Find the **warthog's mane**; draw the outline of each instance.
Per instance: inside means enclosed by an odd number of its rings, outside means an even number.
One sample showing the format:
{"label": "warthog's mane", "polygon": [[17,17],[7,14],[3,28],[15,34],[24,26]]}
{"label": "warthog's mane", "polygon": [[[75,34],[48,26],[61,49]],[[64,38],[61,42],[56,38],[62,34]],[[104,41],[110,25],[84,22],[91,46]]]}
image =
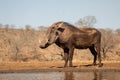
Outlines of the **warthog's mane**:
{"label": "warthog's mane", "polygon": [[55,25],[60,26],[66,26],[71,27],[75,27],[75,26],[67,22],[61,21],[55,23],[52,25],[57,26]]}
{"label": "warthog's mane", "polygon": [[73,31],[79,31],[83,33],[87,33],[92,34],[96,32],[97,30],[94,28],[79,28],[67,22],[61,21],[57,22],[52,25],[55,27],[59,27],[57,26],[61,27],[68,28]]}

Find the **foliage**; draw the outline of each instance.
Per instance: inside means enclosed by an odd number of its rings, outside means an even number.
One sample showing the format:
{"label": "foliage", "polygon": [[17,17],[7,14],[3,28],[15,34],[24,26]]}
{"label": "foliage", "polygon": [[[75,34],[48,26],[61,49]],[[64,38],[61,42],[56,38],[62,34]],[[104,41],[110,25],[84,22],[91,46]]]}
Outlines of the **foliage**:
{"label": "foliage", "polygon": [[95,17],[96,16],[86,16],[82,18],[76,22],[76,25],[80,27],[93,27],[97,21]]}
{"label": "foliage", "polygon": [[[43,39],[45,36],[47,28],[42,26],[37,29],[38,30],[32,29],[30,25],[26,25],[26,28],[24,29],[18,29],[12,26],[8,25],[4,25],[0,24],[0,61],[7,61],[5,60],[12,61],[26,61],[35,60],[42,61],[42,60],[46,61],[58,60],[62,60],[62,57],[60,56],[63,52],[62,49],[61,49],[55,45],[53,45],[48,48],[44,50],[39,48],[39,39]],[[109,57],[111,59],[115,59],[120,60],[119,56],[120,54],[120,46],[117,46],[120,44],[120,40],[119,29],[115,31],[108,29],[100,29],[101,33],[102,33],[102,37],[101,52],[103,53],[104,57]],[[90,60],[93,58],[89,57],[92,55],[87,53],[89,53],[89,51],[79,50],[75,50],[74,60],[75,59],[86,60]],[[112,50],[112,54],[111,52]],[[116,54],[116,58],[115,56]]]}

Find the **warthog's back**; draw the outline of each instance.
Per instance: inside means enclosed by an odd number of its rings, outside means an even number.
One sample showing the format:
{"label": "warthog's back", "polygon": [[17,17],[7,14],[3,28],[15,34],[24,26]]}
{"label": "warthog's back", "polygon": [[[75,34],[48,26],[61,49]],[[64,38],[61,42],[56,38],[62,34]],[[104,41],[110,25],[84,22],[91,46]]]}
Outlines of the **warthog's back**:
{"label": "warthog's back", "polygon": [[99,31],[94,28],[78,28],[83,32],[89,34],[89,35],[94,34],[98,32]]}

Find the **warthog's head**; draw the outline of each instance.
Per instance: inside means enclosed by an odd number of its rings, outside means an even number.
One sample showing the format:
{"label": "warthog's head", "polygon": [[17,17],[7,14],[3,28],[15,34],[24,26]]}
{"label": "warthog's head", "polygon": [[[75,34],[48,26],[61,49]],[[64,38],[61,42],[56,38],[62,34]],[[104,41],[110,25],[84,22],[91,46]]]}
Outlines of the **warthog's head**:
{"label": "warthog's head", "polygon": [[63,29],[61,28],[56,28],[52,26],[48,28],[47,33],[45,37],[42,41],[40,40],[39,39],[40,47],[40,48],[44,48],[43,49],[48,47],[50,45],[54,43],[58,40],[59,36],[63,31]]}

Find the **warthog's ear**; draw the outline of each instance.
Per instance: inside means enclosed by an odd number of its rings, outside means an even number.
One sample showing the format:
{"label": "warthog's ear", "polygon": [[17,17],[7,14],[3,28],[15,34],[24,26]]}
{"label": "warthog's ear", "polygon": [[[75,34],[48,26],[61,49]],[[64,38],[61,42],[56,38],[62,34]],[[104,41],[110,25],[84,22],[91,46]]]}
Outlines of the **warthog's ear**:
{"label": "warthog's ear", "polygon": [[58,28],[58,31],[63,32],[64,30],[64,28]]}

